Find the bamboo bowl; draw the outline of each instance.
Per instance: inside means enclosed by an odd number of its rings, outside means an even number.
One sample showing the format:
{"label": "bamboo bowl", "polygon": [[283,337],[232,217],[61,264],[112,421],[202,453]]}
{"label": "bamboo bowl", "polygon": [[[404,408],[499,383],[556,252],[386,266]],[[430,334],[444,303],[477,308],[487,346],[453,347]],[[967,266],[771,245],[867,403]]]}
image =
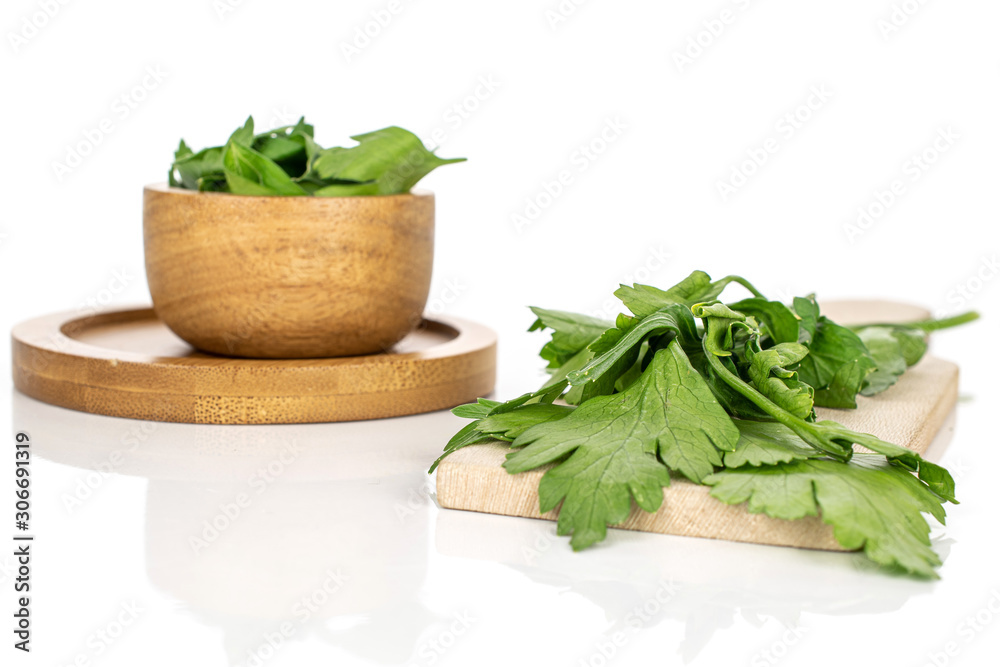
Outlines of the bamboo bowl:
{"label": "bamboo bowl", "polygon": [[428,294],[433,260],[434,198],[432,193],[338,198],[245,196],[184,190],[160,184],[145,187],[143,220],[146,274],[156,314],[178,336],[196,348],[216,354],[252,358],[312,358],[362,355],[387,350],[419,325]]}

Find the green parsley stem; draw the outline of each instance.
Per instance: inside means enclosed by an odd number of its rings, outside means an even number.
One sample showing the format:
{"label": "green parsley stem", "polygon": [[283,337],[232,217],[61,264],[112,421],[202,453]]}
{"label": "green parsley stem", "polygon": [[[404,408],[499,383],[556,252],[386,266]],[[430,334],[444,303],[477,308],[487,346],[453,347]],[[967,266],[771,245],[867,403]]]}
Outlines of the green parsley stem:
{"label": "green parsley stem", "polygon": [[826,438],[814,425],[799,418],[786,411],[731,372],[707,346],[708,336],[702,338],[703,349],[711,367],[722,380],[736,391],[755,404],[775,420],[791,429],[807,443],[819,451],[841,461],[849,461],[853,453],[853,449],[849,444],[846,448],[830,438]]}
{"label": "green parsley stem", "polygon": [[903,323],[889,323],[856,325],[849,327],[855,331],[872,326],[901,327],[917,329],[927,332],[936,331],[953,327],[968,323],[977,320],[980,316],[978,312],[974,311],[969,311],[955,316],[937,319],[933,318]]}
{"label": "green parsley stem", "polygon": [[733,282],[741,285],[753,294],[753,296],[760,298],[767,298],[746,279],[740,276],[730,275],[718,281],[726,284]]}

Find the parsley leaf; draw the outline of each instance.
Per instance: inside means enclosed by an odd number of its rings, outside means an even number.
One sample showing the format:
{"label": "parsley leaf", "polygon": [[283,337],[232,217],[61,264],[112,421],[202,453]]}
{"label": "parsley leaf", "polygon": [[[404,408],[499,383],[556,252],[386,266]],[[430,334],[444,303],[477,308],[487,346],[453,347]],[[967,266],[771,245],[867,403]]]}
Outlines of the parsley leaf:
{"label": "parsley leaf", "polygon": [[225,145],[207,148],[195,153],[182,139],[168,175],[169,186],[202,191],[213,191],[247,195],[282,196],[356,196],[405,194],[429,172],[442,165],[464,161],[464,158],[442,159],[427,149],[415,135],[401,128],[391,127],[352,137],[360,143],[352,148],[334,147],[324,149],[314,140],[314,128],[301,119],[295,124],[255,134],[253,117],[249,117],[243,126],[234,131]]}
{"label": "parsley leaf", "polygon": [[661,488],[670,484],[667,466],[698,482],[722,463],[721,452],[732,450],[740,434],[690,363],[676,339],[657,353],[638,381],[619,394],[596,397],[582,404],[566,417],[532,426],[512,442],[516,449],[503,465],[511,473],[522,472],[565,459],[545,473],[539,487],[542,513],[562,504],[559,516],[559,534],[573,534],[572,546],[578,550],[604,538],[607,526],[624,521],[630,510],[630,496],[645,511],[655,511],[663,501]]}
{"label": "parsley leaf", "polygon": [[554,369],[561,367],[600,337],[605,331],[613,326],[610,322],[584,315],[569,312],[532,307],[531,309],[537,318],[528,331],[533,331],[547,328],[553,330],[550,341],[545,344],[538,355],[549,362],[549,368]]}
{"label": "parsley leaf", "polygon": [[728,276],[717,281],[712,281],[708,274],[702,271],[694,271],[679,283],[666,290],[661,290],[652,286],[636,284],[631,286],[623,285],[614,293],[636,317],[645,317],[669,305],[678,304],[690,307],[698,303],[715,300],[729,283],[736,282],[743,285],[757,297],[762,296],[749,282],[738,276]]}
{"label": "parsley leaf", "polygon": [[808,446],[789,428],[777,422],[765,422],[745,420],[733,420],[740,432],[740,437],[733,451],[723,455],[726,468],[737,468],[745,465],[758,466],[769,464],[784,463],[816,457],[818,452]]}
{"label": "parsley leaf", "polygon": [[868,374],[875,369],[876,365],[863,341],[850,329],[837,324],[819,314],[812,299],[795,299],[795,311],[804,319],[808,340],[809,354],[802,362],[798,371],[800,380],[815,388],[815,404],[822,407],[841,408],[857,408],[855,398]]}
{"label": "parsley leaf", "polygon": [[222,159],[223,147],[218,147],[205,149],[197,153],[193,153],[182,140],[180,146],[175,154],[175,161],[170,171],[169,180],[171,186],[203,191],[212,189],[207,184],[221,182],[225,185],[225,175],[223,169]]}
{"label": "parsley leaf", "polygon": [[942,500],[905,471],[873,455],[858,455],[849,465],[827,459],[803,460],[758,468],[726,469],[706,478],[705,483],[713,486],[711,496],[729,504],[748,503],[748,511],[788,520],[818,515],[833,528],[836,539],[847,549],[863,549],[868,557],[877,563],[926,577],[936,577],[934,567],[940,565],[940,559],[930,546],[929,527],[921,513],[929,513],[942,523],[945,519]]}
{"label": "parsley leaf", "polygon": [[636,361],[642,342],[648,337],[671,333],[690,345],[698,340],[695,323],[689,308],[674,304],[653,313],[638,321],[626,317],[619,320],[620,326],[609,330],[590,347],[593,351],[600,354],[581,369],[568,373],[567,378],[571,386],[584,385],[595,388],[597,393],[609,393],[618,378]]}
{"label": "parsley leaf", "polygon": [[344,180],[373,184],[377,194],[392,194],[408,192],[418,181],[439,166],[464,161],[466,158],[443,159],[426,149],[418,137],[412,133],[399,127],[389,127],[373,132],[352,136],[358,143],[356,147],[328,149],[317,158],[314,167],[321,178]]}
{"label": "parsley leaf", "polygon": [[858,331],[858,335],[871,354],[876,366],[874,371],[866,377],[860,393],[866,396],[876,395],[893,385],[908,367],[916,363],[923,355],[927,348],[925,334],[921,331],[899,327],[871,326]]}
{"label": "parsley leaf", "polygon": [[458,406],[451,411],[457,416],[473,419],[449,440],[442,455],[431,465],[429,472],[433,472],[444,458],[457,450],[473,444],[479,444],[493,440],[511,440],[532,425],[564,416],[572,408],[551,405],[552,401],[565,389],[566,383],[561,382],[553,385],[547,385],[536,392],[532,392],[503,403],[481,398],[475,403]]}
{"label": "parsley leaf", "polygon": [[774,343],[795,343],[799,341],[799,320],[789,307],[778,301],[769,301],[763,298],[755,297],[728,304],[729,309],[754,317],[764,324],[762,330]]}
{"label": "parsley leaf", "polygon": [[235,140],[231,140],[226,146],[223,155],[223,167],[230,193],[243,195],[288,196],[303,196],[308,194],[302,187],[295,183],[289,175],[272,160]]}
{"label": "parsley leaf", "polygon": [[813,387],[797,379],[797,373],[786,368],[801,361],[809,354],[809,349],[797,343],[780,343],[768,349],[761,349],[757,340],[753,340],[746,348],[746,355],[749,362],[748,373],[753,385],[765,396],[792,414],[804,420],[813,414]]}
{"label": "parsley leaf", "polygon": [[574,407],[547,403],[533,403],[520,406],[508,412],[489,415],[482,419],[477,425],[477,430],[498,440],[513,441],[533,426],[567,417],[574,411]]}

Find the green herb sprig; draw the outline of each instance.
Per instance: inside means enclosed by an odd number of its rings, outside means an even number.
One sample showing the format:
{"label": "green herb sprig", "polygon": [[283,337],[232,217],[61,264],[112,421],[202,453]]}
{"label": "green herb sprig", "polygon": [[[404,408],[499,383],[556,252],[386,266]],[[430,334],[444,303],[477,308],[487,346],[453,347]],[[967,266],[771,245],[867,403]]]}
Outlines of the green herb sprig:
{"label": "green herb sprig", "polygon": [[314,141],[314,128],[302,119],[296,124],[255,134],[253,117],[249,117],[244,126],[235,131],[225,144],[195,152],[181,139],[169,172],[169,184],[173,187],[202,191],[249,195],[280,196],[352,196],[405,194],[422,178],[439,166],[464,161],[465,158],[442,159],[426,148],[416,135],[399,127],[391,127],[351,137],[359,144],[349,148],[337,147],[323,148]]}
{"label": "green herb sprig", "polygon": [[[977,319],[975,312],[940,320],[844,327],[823,316],[813,296],[795,298],[791,305],[766,299],[749,281],[734,275],[715,281],[698,270],[667,291],[644,285],[623,286],[614,293],[633,315],[620,314],[614,323],[566,312],[532,308],[537,318],[530,330],[551,329],[551,337],[540,352],[552,376],[541,389],[504,403],[485,399],[454,409],[456,415],[474,420],[452,437],[431,472],[446,456],[466,446],[497,440],[511,443],[504,467],[511,475],[549,465],[539,484],[540,512],[558,509],[558,533],[571,536],[573,549],[582,549],[604,539],[608,527],[626,520],[634,503],[647,512],[657,511],[673,474],[712,487],[711,496],[728,504],[747,503],[748,511],[786,520],[820,515],[846,549],[861,549],[877,564],[923,577],[935,577],[940,560],[931,547],[925,513],[945,522],[944,502],[956,502],[954,481],[947,471],[910,450],[831,421],[817,421],[815,407],[856,408],[858,395],[871,396],[887,389],[927,351],[926,333]],[[743,286],[752,296],[724,304],[719,297],[731,283]],[[855,453],[856,444],[875,454]]]}

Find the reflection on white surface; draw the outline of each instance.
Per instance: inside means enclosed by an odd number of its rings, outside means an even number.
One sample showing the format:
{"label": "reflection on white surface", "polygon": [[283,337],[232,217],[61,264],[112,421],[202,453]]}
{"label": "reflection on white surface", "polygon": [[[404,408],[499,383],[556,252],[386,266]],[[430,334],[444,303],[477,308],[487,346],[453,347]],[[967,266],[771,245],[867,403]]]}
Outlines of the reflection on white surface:
{"label": "reflection on white surface", "polygon": [[[427,601],[443,596],[468,609],[486,604],[482,589],[454,590],[445,595],[427,576],[434,565],[450,573],[458,561],[473,569],[474,577],[500,579],[503,569],[523,584],[490,600],[517,615],[522,600],[545,600],[545,590],[572,597],[576,610],[596,609],[604,620],[600,637],[622,631],[660,639],[679,633],[673,645],[659,647],[666,659],[692,662],[713,642],[726,641],[726,630],[741,620],[759,627],[771,619],[791,628],[804,613],[833,616],[880,614],[900,609],[909,599],[931,593],[937,584],[888,575],[871,567],[863,556],[752,545],[613,530],[606,543],[576,555],[550,522],[438,509],[428,498],[430,478],[424,472],[458,422],[447,413],[343,424],[280,426],[206,426],[132,421],[84,414],[49,406],[14,392],[14,423],[30,424],[38,457],[92,471],[147,478],[144,536],[147,577],[159,592],[178,602],[203,628],[216,630],[228,664],[247,664],[248,657],[274,654],[267,664],[286,664],[279,656],[294,655],[295,644],[323,645],[358,664],[432,664],[427,642],[452,620],[448,612]],[[953,430],[953,416],[934,446],[940,452]],[[464,664],[450,652],[437,663]],[[656,613],[635,615],[647,606]]]}
{"label": "reflection on white surface", "polygon": [[[379,480],[339,480],[334,483],[310,481],[249,487],[242,482],[216,483],[152,480],[147,491],[147,570],[152,583],[190,608],[206,623],[224,629],[227,652],[235,660],[259,646],[263,634],[279,632],[285,622],[296,628],[297,639],[312,633],[338,644],[351,643],[356,652],[378,662],[399,663],[410,655],[420,634],[435,618],[416,600],[426,572],[427,515],[400,524],[393,507],[402,500],[399,491],[421,483],[416,475]],[[361,620],[339,639],[326,628],[326,620],[343,616],[361,616]],[[372,635],[393,637],[391,642],[359,641]]]}
{"label": "reflection on white surface", "polygon": [[668,619],[684,624],[684,638],[677,651],[688,663],[722,630],[732,625],[738,615],[759,626],[770,617],[788,628],[798,625],[802,613],[832,614],[877,614],[898,610],[911,596],[932,593],[935,584],[890,576],[875,570],[863,556],[660,535],[640,535],[627,531],[610,531],[607,543],[591,549],[584,558],[567,557],[565,539],[555,535],[554,524],[546,521],[518,520],[469,512],[445,511],[438,514],[435,545],[442,554],[501,562],[534,582],[580,596],[603,610],[608,625],[607,636],[641,622],[645,631]]}
{"label": "reflection on white surface", "polygon": [[[425,493],[427,450],[399,434],[413,431],[412,422],[451,418],[447,413],[395,419],[397,429],[374,429],[362,422],[339,425],[334,440],[322,425],[241,427],[189,425],[115,419],[56,408],[14,392],[15,421],[32,425],[36,456],[99,472],[147,477],[145,541],[148,577],[154,585],[189,608],[203,624],[221,629],[231,664],[245,660],[290,627],[297,642],[314,636],[377,663],[396,664],[409,659],[421,634],[440,617],[421,605],[418,596],[427,570],[428,509],[412,502],[414,494]],[[335,630],[327,621],[347,616],[345,629]]]}

